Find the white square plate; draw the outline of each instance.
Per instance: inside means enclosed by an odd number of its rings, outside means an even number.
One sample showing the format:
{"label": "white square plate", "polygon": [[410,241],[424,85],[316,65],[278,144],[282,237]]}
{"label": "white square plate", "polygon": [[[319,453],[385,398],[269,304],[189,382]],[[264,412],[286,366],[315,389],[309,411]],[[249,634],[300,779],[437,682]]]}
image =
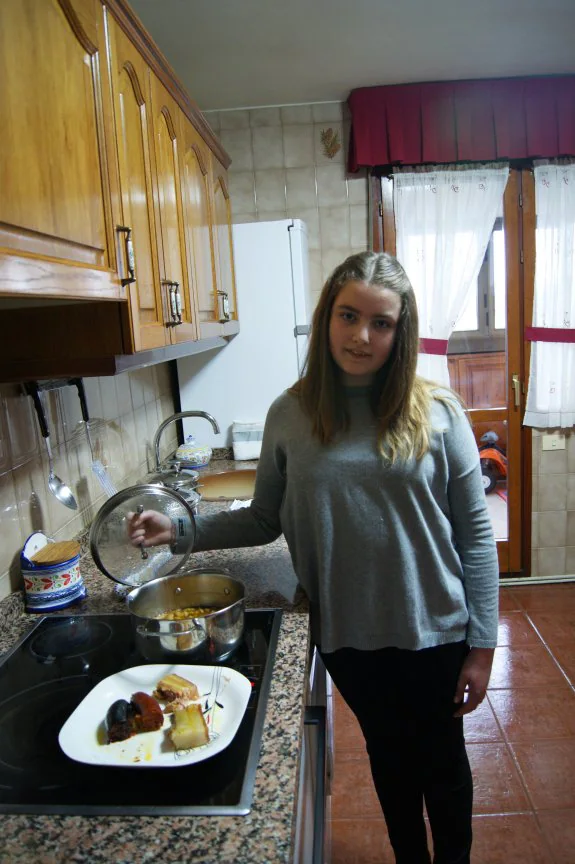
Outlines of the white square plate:
{"label": "white square plate", "polygon": [[[76,761],[90,764],[123,767],[174,767],[192,764],[206,759],[220,752],[230,744],[238,729],[249,701],[252,685],[246,677],[231,668],[218,666],[153,664],[133,667],[110,676],[98,683],[86,696],[74,711],[60,730],[59,743],[65,754]],[[175,751],[167,732],[171,726],[171,715],[166,715],[162,729],[154,732],[139,733],[124,741],[107,744],[105,720],[108,709],[118,699],[129,701],[135,692],[142,691],[152,694],[158,682],[168,674],[177,674],[196,684],[201,695],[201,702],[210,737],[209,742],[194,749]]]}

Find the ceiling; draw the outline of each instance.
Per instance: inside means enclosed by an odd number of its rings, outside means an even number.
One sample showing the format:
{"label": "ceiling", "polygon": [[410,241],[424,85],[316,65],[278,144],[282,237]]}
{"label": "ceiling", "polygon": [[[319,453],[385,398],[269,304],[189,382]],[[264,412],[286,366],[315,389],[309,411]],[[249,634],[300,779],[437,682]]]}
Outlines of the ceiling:
{"label": "ceiling", "polygon": [[353,88],[396,83],[575,72],[575,0],[451,0],[129,0],[134,9],[171,64],[186,89],[203,110],[292,104],[346,99]]}

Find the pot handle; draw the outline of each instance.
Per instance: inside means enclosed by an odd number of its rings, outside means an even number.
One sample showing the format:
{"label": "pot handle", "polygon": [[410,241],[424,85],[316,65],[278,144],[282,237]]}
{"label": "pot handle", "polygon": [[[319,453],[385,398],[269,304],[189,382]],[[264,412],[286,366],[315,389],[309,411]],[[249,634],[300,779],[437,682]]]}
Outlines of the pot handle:
{"label": "pot handle", "polygon": [[169,633],[157,631],[148,630],[145,625],[137,625],[136,630],[137,634],[145,638],[152,637],[179,636],[189,635],[198,632],[198,631],[203,632],[201,626],[195,624],[192,629],[186,630],[179,630],[173,633]]}

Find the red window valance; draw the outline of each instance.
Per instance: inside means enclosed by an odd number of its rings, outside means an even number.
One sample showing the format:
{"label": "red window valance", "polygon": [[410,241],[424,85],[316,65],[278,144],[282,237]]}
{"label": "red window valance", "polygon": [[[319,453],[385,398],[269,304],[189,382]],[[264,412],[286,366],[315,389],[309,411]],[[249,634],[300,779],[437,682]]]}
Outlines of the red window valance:
{"label": "red window valance", "polygon": [[355,171],[362,166],[489,161],[502,159],[552,158],[575,155],[575,75],[472,80],[373,87],[354,89],[348,99],[352,120],[349,159],[349,169]]}

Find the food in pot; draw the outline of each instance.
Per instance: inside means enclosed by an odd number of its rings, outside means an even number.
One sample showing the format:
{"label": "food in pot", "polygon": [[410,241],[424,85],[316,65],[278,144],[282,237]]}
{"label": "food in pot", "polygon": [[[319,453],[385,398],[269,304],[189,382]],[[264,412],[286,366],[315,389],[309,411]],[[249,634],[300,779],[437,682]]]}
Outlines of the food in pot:
{"label": "food in pot", "polygon": [[156,699],[144,692],[137,692],[131,697],[131,701],[118,700],[111,705],[107,713],[105,722],[107,733],[108,743],[126,740],[135,734],[143,732],[156,731],[162,727],[164,719],[161,707]]}
{"label": "food in pot", "polygon": [[200,699],[200,695],[197,686],[192,682],[185,678],[176,674],[169,674],[159,681],[153,694],[156,699],[168,702],[164,710],[165,713],[171,713],[175,710],[183,707],[189,703]]}
{"label": "food in pot", "polygon": [[201,705],[197,703],[193,703],[175,711],[173,715],[173,723],[172,727],[169,731],[169,735],[176,750],[185,750],[194,748],[200,746],[209,742],[209,734],[207,725],[203,715]]}
{"label": "food in pot", "polygon": [[220,607],[207,607],[198,606],[194,607],[188,607],[181,609],[177,609],[164,612],[157,616],[159,620],[181,620],[204,617],[217,612]]}

